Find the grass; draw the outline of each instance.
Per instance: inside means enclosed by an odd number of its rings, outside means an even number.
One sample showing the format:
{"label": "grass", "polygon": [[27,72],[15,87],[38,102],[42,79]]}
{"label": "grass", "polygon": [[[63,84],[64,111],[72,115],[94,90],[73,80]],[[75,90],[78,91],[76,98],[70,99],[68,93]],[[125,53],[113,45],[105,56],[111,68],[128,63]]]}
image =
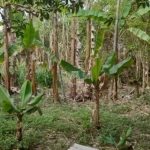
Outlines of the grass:
{"label": "grass", "polygon": [[100,117],[101,129],[98,130],[94,128],[90,118],[91,112],[89,108],[93,107],[93,102],[81,103],[74,103],[70,102],[69,104],[54,104],[49,101],[44,101],[44,104],[40,104],[42,108],[43,113],[42,117],[36,113],[30,116],[24,116],[23,123],[23,131],[24,135],[22,143],[17,143],[15,138],[16,124],[16,118],[13,116],[5,115],[0,112],[0,119],[1,117],[0,126],[0,150],[9,150],[15,148],[20,148],[23,150],[67,150],[72,144],[77,143],[89,146],[96,147],[100,149],[107,150],[112,150],[116,148],[113,145],[106,143],[105,144],[101,137],[107,137],[112,136],[116,142],[119,142],[121,136],[123,132],[126,132],[129,127],[132,127],[131,142],[135,143],[135,150],[149,150],[150,148],[149,142],[150,136],[150,112],[143,109],[144,106],[150,108],[146,101],[143,107],[144,98],[140,103],[140,99],[136,100],[128,101],[121,103],[114,102],[114,103],[110,105],[101,102],[100,111]]}

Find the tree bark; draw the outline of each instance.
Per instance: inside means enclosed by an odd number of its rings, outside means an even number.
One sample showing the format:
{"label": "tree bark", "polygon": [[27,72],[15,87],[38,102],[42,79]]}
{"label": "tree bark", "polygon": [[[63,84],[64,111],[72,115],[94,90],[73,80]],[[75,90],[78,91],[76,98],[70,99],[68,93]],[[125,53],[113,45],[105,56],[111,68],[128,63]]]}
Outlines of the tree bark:
{"label": "tree bark", "polygon": [[9,58],[8,49],[9,45],[8,40],[8,33],[7,29],[8,31],[7,24],[7,13],[6,8],[7,10],[5,3],[4,5],[4,1],[3,2],[4,9],[3,10],[4,19],[4,23],[3,27],[4,33],[4,50],[5,48],[4,53],[5,67],[5,87],[8,91],[10,94],[10,80],[9,65]]}
{"label": "tree bark", "polygon": [[143,72],[143,74],[142,78],[143,76],[142,81],[142,92],[144,95],[146,84],[146,79],[145,75],[146,69],[146,59],[144,55],[142,62]]}
{"label": "tree bark", "polygon": [[19,142],[22,141],[22,119],[23,115],[19,114],[17,114],[17,128],[16,137]]}
{"label": "tree bark", "polygon": [[[91,48],[91,19],[89,18],[87,19],[86,28],[86,51],[85,66],[85,72],[88,73],[89,71],[90,58]],[[87,0],[87,9],[90,10],[91,4],[90,5],[90,0]]]}
{"label": "tree bark", "polygon": [[[116,52],[116,57],[117,55],[116,60],[116,64],[118,61],[118,35],[119,29],[118,25],[119,21],[119,14],[120,4],[120,0],[117,0],[117,5],[116,14],[116,18],[114,32],[114,52]],[[118,89],[117,84],[118,77],[115,77],[114,82],[114,86],[113,99],[116,99],[114,100],[118,99],[118,95],[117,90]]]}
{"label": "tree bark", "polygon": [[88,73],[89,69],[89,64],[91,49],[91,19],[89,19],[87,20],[86,31],[87,34],[86,39],[86,53],[85,66],[85,72]]}
{"label": "tree bark", "polygon": [[95,89],[94,97],[95,95],[95,107],[93,113],[93,117],[94,123],[97,129],[100,127],[99,120],[99,83],[94,86],[95,87],[94,91]]}
{"label": "tree bark", "polygon": [[32,91],[33,95],[35,95],[36,97],[37,93],[36,80],[35,66],[35,63],[36,59],[34,54],[33,53],[32,51],[32,55],[31,58],[32,56],[31,61],[31,68],[32,76],[31,80],[32,84]]}
{"label": "tree bark", "polygon": [[[76,18],[72,17],[71,24],[71,63],[74,67],[76,65],[75,61],[76,55],[75,57],[76,52],[75,43],[76,45],[76,40],[75,35],[76,37],[75,24],[75,19]],[[73,77],[72,76],[71,83],[72,83],[71,88],[71,93],[70,94],[72,99],[74,99],[76,95],[76,79]]]}
{"label": "tree bark", "polygon": [[[31,77],[32,79],[31,74],[32,76],[31,63],[31,53],[30,49],[26,50],[28,49],[24,50],[26,51],[26,67],[27,71],[26,75],[25,80],[29,80],[31,82],[32,81]],[[29,22],[32,21],[32,16],[30,12],[29,15]]]}
{"label": "tree bark", "polygon": [[[52,36],[54,36],[53,51],[55,56],[58,57],[58,22],[57,13],[58,12],[54,13],[54,23],[53,21],[54,25],[53,23],[54,31],[54,35]],[[53,64],[53,102],[58,102],[59,101],[58,97],[58,93],[57,80],[57,64],[55,61]]]}

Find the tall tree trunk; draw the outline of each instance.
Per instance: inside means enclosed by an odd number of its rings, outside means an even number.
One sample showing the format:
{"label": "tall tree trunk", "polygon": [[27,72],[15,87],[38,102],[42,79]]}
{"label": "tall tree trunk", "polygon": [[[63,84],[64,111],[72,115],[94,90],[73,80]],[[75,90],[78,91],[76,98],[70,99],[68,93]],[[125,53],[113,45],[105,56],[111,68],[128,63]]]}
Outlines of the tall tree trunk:
{"label": "tall tree trunk", "polygon": [[30,65],[31,65],[30,53],[29,49],[28,51],[26,50],[25,54],[26,52],[26,71],[27,69],[25,80],[27,80],[31,81],[31,69]]}
{"label": "tall tree trunk", "polygon": [[32,91],[33,95],[37,95],[37,90],[36,83],[36,79],[35,66],[36,57],[34,53],[34,49],[32,52],[31,59],[31,68],[32,76],[31,80],[32,86]]}
{"label": "tall tree trunk", "polygon": [[[114,32],[114,48],[113,48],[116,53],[117,57],[116,58],[116,64],[118,60],[118,38],[119,26],[118,28],[119,20],[119,14],[120,4],[120,0],[117,0],[116,18]],[[118,90],[117,83],[117,78],[118,80],[117,76],[114,80],[114,86],[113,99],[115,99],[115,101],[118,97],[117,88]]]}
{"label": "tall tree trunk", "polygon": [[[26,55],[26,67],[27,71],[25,79],[26,80],[32,81],[32,76],[31,78],[32,73],[31,66],[31,53],[30,49],[26,50],[28,49],[25,50],[26,52],[25,51]],[[32,19],[32,15],[33,14],[29,13],[29,23]]]}
{"label": "tall tree trunk", "polygon": [[142,78],[143,76],[142,81],[142,92],[144,95],[146,84],[146,79],[145,75],[146,69],[146,60],[145,55],[142,60],[143,74]]}
{"label": "tall tree trunk", "polygon": [[[91,46],[91,19],[89,18],[87,19],[86,28],[86,51],[85,66],[85,72],[88,73],[89,71],[90,60]],[[85,5],[87,5],[87,9],[90,10],[91,7],[90,0],[87,0],[87,4]]]}
{"label": "tall tree trunk", "polygon": [[[54,35],[53,50],[54,54],[57,58],[58,56],[58,22],[57,13],[58,12],[54,13],[54,23],[53,21],[54,32],[53,37]],[[53,100],[54,102],[58,102],[59,101],[58,97],[58,93],[57,80],[57,64],[55,61],[53,64]]]}
{"label": "tall tree trunk", "polygon": [[[75,60],[76,56],[75,58],[76,52],[76,47],[75,49],[76,40],[75,35],[76,37],[75,24],[75,19],[76,18],[72,17],[71,24],[71,63],[74,67],[75,65]],[[76,95],[76,79],[73,77],[72,76],[71,83],[72,83],[71,88],[71,94],[70,92],[71,98],[73,98],[74,99]]]}
{"label": "tall tree trunk", "polygon": [[[87,19],[86,28],[86,51],[85,66],[85,72],[88,73],[89,71],[90,60],[91,46],[91,19],[89,18]],[[90,1],[92,0],[87,0],[87,4],[85,5],[87,5],[87,9],[90,10],[91,6],[91,2]]]}
{"label": "tall tree trunk", "polygon": [[87,20],[86,29],[86,35],[87,33],[86,40],[86,52],[85,65],[85,72],[88,73],[89,69],[89,62],[90,58],[91,46],[91,19],[89,19]]}
{"label": "tall tree trunk", "polygon": [[9,65],[9,58],[8,49],[9,45],[8,40],[8,33],[7,29],[8,31],[7,24],[7,9],[6,11],[7,8],[5,4],[4,5],[4,1],[2,1],[3,3],[4,8],[3,11],[4,19],[3,17],[4,21],[3,19],[4,23],[3,27],[4,33],[4,50],[5,48],[4,53],[5,67],[5,86],[9,93],[10,93],[10,80]]}

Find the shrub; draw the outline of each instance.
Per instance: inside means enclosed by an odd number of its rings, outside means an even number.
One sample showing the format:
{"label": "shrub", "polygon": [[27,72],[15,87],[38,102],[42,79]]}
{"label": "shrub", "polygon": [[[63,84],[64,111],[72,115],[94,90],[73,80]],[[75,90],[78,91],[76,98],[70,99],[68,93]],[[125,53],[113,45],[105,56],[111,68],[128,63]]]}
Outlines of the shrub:
{"label": "shrub", "polygon": [[40,68],[36,70],[36,78],[37,84],[42,86],[51,87],[52,85],[52,74],[47,70],[49,69],[44,68]]}
{"label": "shrub", "polygon": [[[47,87],[51,87],[52,85],[52,75],[48,70],[47,68],[43,68],[39,67],[38,69],[37,67],[36,74],[36,79],[37,85],[39,85]],[[21,86],[24,82],[24,81],[26,74],[26,68],[24,66],[20,66],[16,69],[17,77],[17,85]]]}

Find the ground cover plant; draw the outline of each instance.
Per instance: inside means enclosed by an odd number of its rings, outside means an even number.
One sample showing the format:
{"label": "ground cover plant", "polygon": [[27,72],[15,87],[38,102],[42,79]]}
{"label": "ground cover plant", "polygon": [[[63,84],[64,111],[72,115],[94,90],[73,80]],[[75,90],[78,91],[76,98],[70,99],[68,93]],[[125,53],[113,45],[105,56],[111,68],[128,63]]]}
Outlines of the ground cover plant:
{"label": "ground cover plant", "polygon": [[[14,137],[16,132],[15,128],[16,124],[14,116],[5,115],[1,111],[0,134],[1,134],[0,147],[1,150],[7,150],[15,148],[30,150],[48,149],[57,150],[65,150],[75,143],[96,147],[100,149],[109,149],[107,150],[117,149],[113,144],[107,141],[110,137],[118,143],[119,143],[121,136],[131,127],[132,131],[129,137],[129,143],[133,145],[135,150],[146,150],[150,149],[149,144],[149,136],[150,120],[149,115],[150,113],[148,108],[150,107],[147,103],[144,98],[142,99],[116,101],[115,103],[109,102],[110,103],[105,102],[101,103],[100,107],[101,121],[102,125],[99,130],[95,129],[89,117],[91,110],[89,109],[93,107],[93,102],[79,103],[73,103],[65,104],[67,103],[59,104],[53,104],[52,101],[46,100],[43,103],[41,100],[40,104],[43,114],[44,115],[40,116],[36,113],[33,114],[33,116],[25,116],[23,120],[23,130],[24,136],[23,140],[19,144]],[[143,102],[144,104],[145,109],[143,109]]]}

